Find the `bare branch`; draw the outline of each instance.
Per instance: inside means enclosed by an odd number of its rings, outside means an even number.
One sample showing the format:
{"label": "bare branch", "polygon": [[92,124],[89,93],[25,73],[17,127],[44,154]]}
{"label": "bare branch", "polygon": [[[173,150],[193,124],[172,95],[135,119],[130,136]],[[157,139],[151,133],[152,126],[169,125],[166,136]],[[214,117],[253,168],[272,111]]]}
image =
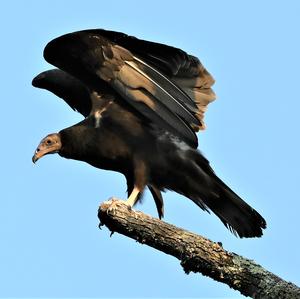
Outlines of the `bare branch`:
{"label": "bare branch", "polygon": [[221,245],[200,236],[167,223],[138,211],[131,210],[124,202],[120,201],[111,200],[103,203],[99,206],[98,216],[102,225],[106,225],[112,232],[117,232],[175,257],[181,261],[181,265],[186,273],[193,272],[198,272],[213,279],[224,283],[246,296],[258,299],[296,299],[300,298],[300,289],[295,285],[282,279],[268,271],[253,261],[233,253],[224,250]]}

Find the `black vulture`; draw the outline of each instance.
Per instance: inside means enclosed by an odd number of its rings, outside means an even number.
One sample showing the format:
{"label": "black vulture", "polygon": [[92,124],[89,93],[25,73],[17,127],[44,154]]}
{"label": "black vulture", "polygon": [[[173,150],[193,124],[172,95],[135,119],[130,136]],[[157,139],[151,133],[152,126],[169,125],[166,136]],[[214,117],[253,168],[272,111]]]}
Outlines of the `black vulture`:
{"label": "black vulture", "polygon": [[203,210],[214,212],[228,229],[240,237],[259,237],[266,226],[266,222],[261,215],[252,208],[218,178],[201,152],[197,150],[198,142],[195,132],[205,128],[203,117],[208,104],[216,98],[211,88],[215,81],[198,59],[177,48],[136,38],[119,32],[95,29],[66,34],[49,42],[44,50],[44,58],[57,68],[41,73],[32,80],[33,86],[46,89],[65,100],[69,106],[83,115],[84,120],[59,132],[46,136],[39,144],[33,157],[33,163],[46,154],[57,153],[62,157],[83,161],[98,168],[120,172],[126,177],[128,192],[127,205],[133,207],[147,186],[151,192],[157,207],[159,217],[163,216],[163,199],[160,191],[172,190],[189,198]]}

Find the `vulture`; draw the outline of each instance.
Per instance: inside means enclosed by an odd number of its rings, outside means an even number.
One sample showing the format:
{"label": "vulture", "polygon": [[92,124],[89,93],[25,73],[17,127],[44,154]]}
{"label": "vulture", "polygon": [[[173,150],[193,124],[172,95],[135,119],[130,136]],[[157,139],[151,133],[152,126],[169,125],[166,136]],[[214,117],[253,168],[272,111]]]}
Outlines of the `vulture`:
{"label": "vulture", "polygon": [[82,114],[84,119],[78,123],[57,133],[50,134],[41,140],[32,159],[34,163],[44,155],[56,153],[65,158],[83,161],[97,168],[119,172],[125,176],[127,183],[128,198],[126,202],[129,207],[133,207],[140,198],[144,190],[148,187],[154,199],[160,219],[164,214],[162,191],[172,190],[190,199],[203,210],[214,213],[231,232],[240,237],[260,237],[266,225],[264,218],[237,195],[215,174],[208,161],[197,148],[198,144],[196,132],[205,128],[204,115],[207,105],[216,98],[212,88],[214,79],[197,58],[180,49],[171,46],[139,39],[122,33],[100,29],[90,29],[66,34],[50,41],[44,49],[44,59],[56,68],[41,73],[33,79],[32,85],[49,91],[61,98],[73,109]]}

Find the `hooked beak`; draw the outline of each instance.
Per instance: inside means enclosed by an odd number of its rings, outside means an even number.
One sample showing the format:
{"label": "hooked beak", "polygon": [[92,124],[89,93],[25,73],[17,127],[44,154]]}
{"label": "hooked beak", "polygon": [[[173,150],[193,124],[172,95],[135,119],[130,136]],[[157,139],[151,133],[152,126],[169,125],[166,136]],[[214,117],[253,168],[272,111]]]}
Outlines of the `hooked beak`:
{"label": "hooked beak", "polygon": [[45,155],[50,153],[51,152],[46,152],[42,153],[44,152],[40,150],[39,147],[38,147],[35,152],[32,158],[32,162],[35,164],[39,159]]}
{"label": "hooked beak", "polygon": [[32,162],[35,164],[40,157],[38,157],[36,153],[35,153],[33,157],[32,158]]}
{"label": "hooked beak", "polygon": [[39,159],[48,154],[51,154],[58,153],[61,148],[61,142],[59,134],[51,134],[47,136],[40,142],[40,143],[34,153],[32,160],[33,163],[36,163]]}

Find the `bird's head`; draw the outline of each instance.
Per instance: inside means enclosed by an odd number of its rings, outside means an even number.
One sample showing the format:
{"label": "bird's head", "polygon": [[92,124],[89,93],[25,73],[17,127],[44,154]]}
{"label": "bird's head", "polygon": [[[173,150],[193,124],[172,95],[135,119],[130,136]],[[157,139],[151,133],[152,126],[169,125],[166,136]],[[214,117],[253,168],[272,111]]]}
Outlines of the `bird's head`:
{"label": "bird's head", "polygon": [[61,138],[59,133],[48,134],[45,138],[42,139],[34,153],[34,155],[32,158],[33,163],[34,163],[39,159],[44,156],[48,154],[52,154],[57,153],[61,150],[62,146]]}

